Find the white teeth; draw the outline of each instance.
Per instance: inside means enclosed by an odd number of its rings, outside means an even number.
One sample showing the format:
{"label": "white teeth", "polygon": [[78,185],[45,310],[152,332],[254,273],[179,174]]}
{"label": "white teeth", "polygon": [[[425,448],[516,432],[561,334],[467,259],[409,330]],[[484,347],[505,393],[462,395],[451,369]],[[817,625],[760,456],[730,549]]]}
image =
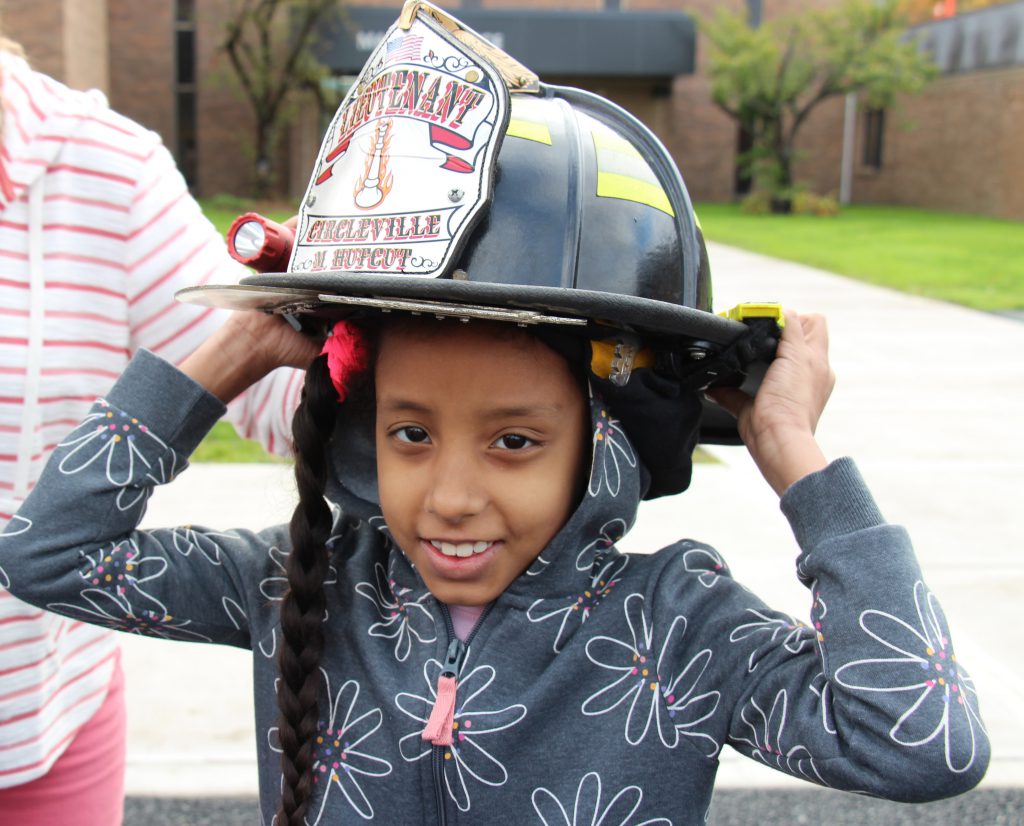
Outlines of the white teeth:
{"label": "white teeth", "polygon": [[430,544],[446,556],[464,558],[481,553],[491,547],[492,542],[486,541],[478,541],[474,543],[467,542],[455,544],[442,541],[437,541],[431,540]]}

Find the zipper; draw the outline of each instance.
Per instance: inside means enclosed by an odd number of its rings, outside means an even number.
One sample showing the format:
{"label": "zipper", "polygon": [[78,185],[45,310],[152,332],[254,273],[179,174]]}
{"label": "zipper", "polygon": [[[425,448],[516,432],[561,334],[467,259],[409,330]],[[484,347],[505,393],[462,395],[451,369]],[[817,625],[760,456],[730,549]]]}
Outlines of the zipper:
{"label": "zipper", "polygon": [[[439,680],[439,687],[442,679],[457,680],[467,655],[469,644],[492,609],[493,603],[486,607],[474,625],[464,643],[455,633],[454,627],[447,605],[439,603],[447,631],[448,647]],[[446,826],[447,820],[444,792],[444,768],[445,750],[450,750],[453,746],[433,744],[431,758],[438,826]],[[451,726],[448,722],[448,733],[450,737]],[[457,685],[452,687],[452,691],[456,691]],[[454,695],[452,701],[453,705],[455,701]]]}

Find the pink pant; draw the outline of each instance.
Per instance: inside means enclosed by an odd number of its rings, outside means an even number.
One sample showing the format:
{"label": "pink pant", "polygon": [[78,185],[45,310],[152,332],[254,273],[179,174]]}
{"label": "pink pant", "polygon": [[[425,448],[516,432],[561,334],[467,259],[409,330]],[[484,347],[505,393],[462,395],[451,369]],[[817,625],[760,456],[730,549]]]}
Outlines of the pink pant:
{"label": "pink pant", "polygon": [[20,826],[121,826],[123,811],[126,724],[123,674],[118,656],[106,699],[94,716],[81,728],[65,751],[46,775],[22,785],[0,790],[0,822]]}

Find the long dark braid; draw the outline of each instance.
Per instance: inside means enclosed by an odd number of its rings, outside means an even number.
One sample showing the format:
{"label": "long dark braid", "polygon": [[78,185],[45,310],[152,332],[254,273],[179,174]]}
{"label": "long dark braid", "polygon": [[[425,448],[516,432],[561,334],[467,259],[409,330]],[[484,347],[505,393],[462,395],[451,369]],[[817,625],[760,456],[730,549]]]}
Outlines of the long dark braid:
{"label": "long dark braid", "polygon": [[301,826],[312,796],[315,737],[319,727],[320,662],[325,646],[324,624],[326,600],[323,584],[330,566],[327,544],[332,528],[332,514],[323,497],[329,469],[329,444],[338,412],[338,397],[330,380],[325,356],[319,356],[307,371],[301,402],[295,414],[292,429],[295,451],[295,472],[299,501],[290,524],[291,549],[286,566],[289,588],[282,602],[280,618],[283,642],[278,661],[280,676],[277,693],[283,784],[278,819],[280,826]]}

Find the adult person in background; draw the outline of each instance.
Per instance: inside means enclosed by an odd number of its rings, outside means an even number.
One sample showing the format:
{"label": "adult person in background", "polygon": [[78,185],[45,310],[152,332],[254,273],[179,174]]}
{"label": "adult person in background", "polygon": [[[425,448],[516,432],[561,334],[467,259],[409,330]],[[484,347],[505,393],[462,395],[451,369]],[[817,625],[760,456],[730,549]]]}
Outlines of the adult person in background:
{"label": "adult person in background", "polygon": [[[186,184],[158,136],[110,110],[101,94],[77,92],[30,68],[17,45],[5,39],[0,45],[2,108],[0,162],[0,527],[8,521],[32,486],[52,449],[117,378],[135,350],[144,347],[179,363],[224,320],[219,312],[174,301],[178,287],[239,277],[244,272],[228,258],[222,240],[187,191]],[[0,588],[0,821],[21,826],[74,823],[78,826],[116,826],[122,819],[125,734],[123,679],[113,633],[31,608]],[[279,453],[289,449],[291,418],[301,386],[301,377],[279,370],[247,394],[228,414],[240,433]]]}

